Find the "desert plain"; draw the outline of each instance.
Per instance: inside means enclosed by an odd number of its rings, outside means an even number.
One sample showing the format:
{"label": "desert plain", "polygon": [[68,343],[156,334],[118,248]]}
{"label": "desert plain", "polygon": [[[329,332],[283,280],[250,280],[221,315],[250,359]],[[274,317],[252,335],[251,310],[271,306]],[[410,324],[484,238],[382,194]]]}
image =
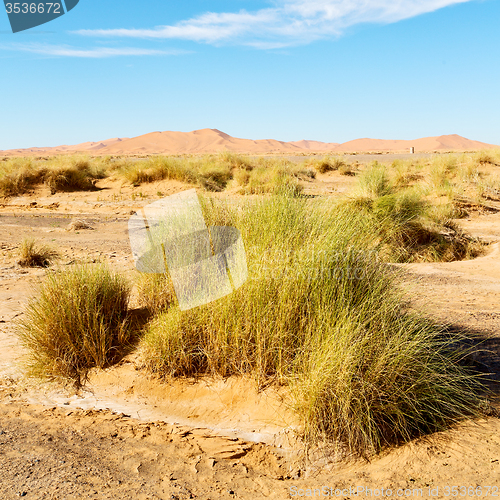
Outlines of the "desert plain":
{"label": "desert plain", "polygon": [[[181,499],[330,497],[347,498],[399,497],[404,498],[490,497],[500,496],[500,387],[500,194],[492,192],[480,202],[462,202],[463,213],[455,221],[462,231],[486,244],[480,256],[471,259],[442,262],[398,263],[409,304],[437,322],[481,333],[485,338],[474,362],[488,375],[491,409],[481,418],[458,423],[446,431],[425,435],[399,446],[390,447],[373,456],[340,460],[326,447],[307,448],[296,435],[298,423],[285,394],[278,386],[258,388],[245,378],[230,377],[162,382],[142,371],[133,351],[110,369],[92,371],[88,383],[79,388],[25,378],[22,363],[24,353],[15,332],[29,300],[49,270],[18,265],[18,248],[25,237],[58,249],[58,267],[101,262],[133,278],[135,270],[127,232],[129,216],[149,203],[193,187],[188,183],[172,179],[154,180],[136,185],[115,174],[97,181],[92,191],[52,192],[45,184],[22,194],[0,199],[0,497],[48,499]],[[338,156],[353,166],[353,176],[334,170],[299,179],[302,197],[335,198],[348,195],[355,186],[358,174],[374,161],[389,168],[395,160],[430,159],[455,151],[489,149],[488,145],[453,136],[416,141],[371,141],[342,145],[303,141],[287,143],[253,141],[252,145],[212,129],[179,136],[174,133],[156,133],[132,139],[118,139],[67,147],[0,152],[0,157],[47,157],[74,154],[110,156],[112,161],[137,161],[152,154],[195,155],[228,151],[259,157],[285,158],[298,165],[326,154]],[[236,204],[247,196],[232,188],[206,194]],[[136,289],[132,296],[132,307],[139,307]],[[500,165],[491,164],[487,167],[493,173]],[[415,155],[407,153],[414,146]]]}

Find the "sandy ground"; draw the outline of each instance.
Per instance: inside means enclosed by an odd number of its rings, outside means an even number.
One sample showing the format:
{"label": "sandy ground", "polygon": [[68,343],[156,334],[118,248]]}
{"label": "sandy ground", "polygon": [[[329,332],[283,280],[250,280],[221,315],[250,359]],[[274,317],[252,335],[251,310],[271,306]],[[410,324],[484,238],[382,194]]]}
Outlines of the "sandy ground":
{"label": "sandy ground", "polygon": [[[52,196],[42,189],[35,194],[0,202],[0,499],[25,497],[35,499],[143,499],[292,498],[301,496],[359,498],[378,496],[446,498],[454,494],[445,487],[464,486],[466,490],[457,489],[457,496],[500,496],[500,420],[492,416],[482,421],[465,423],[451,430],[412,442],[368,461],[336,462],[327,450],[306,451],[294,437],[295,421],[285,393],[271,388],[258,393],[248,380],[203,380],[197,383],[160,384],[137,369],[133,355],[112,369],[94,374],[88,386],[78,394],[68,388],[24,380],[18,361],[23,353],[14,334],[14,323],[21,315],[34,286],[43,279],[46,270],[21,268],[16,265],[16,247],[26,235],[55,246],[61,253],[60,265],[101,260],[133,276],[133,265],[128,244],[127,221],[132,211],[163,196],[186,189],[185,185],[169,182],[133,188],[108,179],[101,184],[102,190],[91,193],[65,193]],[[475,260],[442,264],[417,264],[401,266],[407,271],[405,283],[414,306],[424,309],[429,316],[460,328],[471,328],[488,334],[487,351],[477,359],[485,371],[490,371],[494,396],[500,394],[498,383],[500,368],[500,213],[493,210],[459,221],[467,231],[491,242],[487,254]],[[321,176],[307,187],[307,192],[326,195],[345,192],[352,180],[333,173]],[[94,230],[66,231],[67,225],[75,218],[85,220]]]}

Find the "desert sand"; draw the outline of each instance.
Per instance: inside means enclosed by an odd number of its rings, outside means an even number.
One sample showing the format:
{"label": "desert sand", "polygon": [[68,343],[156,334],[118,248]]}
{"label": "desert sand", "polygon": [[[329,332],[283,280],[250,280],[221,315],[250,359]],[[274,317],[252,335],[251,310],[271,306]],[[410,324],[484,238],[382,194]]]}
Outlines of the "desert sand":
{"label": "desert sand", "polygon": [[45,147],[35,147],[23,149],[0,151],[0,156],[48,155],[54,154],[81,153],[100,155],[137,155],[160,154],[189,154],[210,153],[226,151],[238,153],[255,154],[277,153],[300,154],[315,152],[335,153],[356,152],[408,152],[412,146],[416,152],[449,151],[473,151],[500,147],[493,145],[467,139],[458,135],[449,135],[411,140],[393,140],[359,139],[341,144],[306,140],[286,142],[269,139],[263,140],[254,140],[235,138],[217,129],[203,129],[190,132],[154,132],[132,138],[116,138],[100,141],[83,143],[71,146]]}
{"label": "desert sand", "polygon": [[[16,247],[26,235],[56,247],[62,255],[59,265],[103,260],[130,276],[134,273],[127,232],[127,219],[133,211],[163,196],[187,189],[181,182],[164,181],[135,188],[116,180],[104,179],[96,184],[103,190],[87,193],[58,193],[51,196],[46,186],[31,194],[0,202],[0,498],[67,499],[225,499],[296,498],[326,487],[336,498],[370,498],[365,489],[392,490],[392,497],[406,497],[429,498],[446,498],[452,495],[446,487],[465,486],[465,497],[476,497],[476,487],[481,486],[482,497],[500,495],[500,420],[493,415],[480,421],[463,423],[448,431],[419,439],[371,459],[340,462],[327,450],[306,450],[294,436],[295,422],[285,394],[272,388],[258,393],[250,381],[242,379],[216,380],[166,384],[149,378],[139,369],[133,354],[111,369],[93,374],[89,383],[79,394],[68,388],[24,380],[20,363],[23,353],[14,334],[15,321],[21,318],[28,299],[47,272],[43,269],[24,269],[16,265]],[[406,273],[405,284],[414,305],[440,321],[489,333],[488,351],[477,361],[493,375],[491,384],[494,395],[500,394],[500,312],[500,202],[490,201],[490,211],[472,211],[459,223],[470,233],[492,243],[485,256],[463,262],[399,265]],[[307,182],[306,193],[328,195],[345,192],[355,180],[332,171]],[[68,230],[73,219],[84,220],[92,229]],[[107,148],[122,147],[117,140]]]}

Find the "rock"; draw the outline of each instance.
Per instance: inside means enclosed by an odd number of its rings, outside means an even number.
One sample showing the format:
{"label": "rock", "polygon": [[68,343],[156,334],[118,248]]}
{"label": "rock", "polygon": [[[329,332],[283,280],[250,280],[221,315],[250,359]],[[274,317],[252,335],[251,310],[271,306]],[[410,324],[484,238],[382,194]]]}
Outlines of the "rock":
{"label": "rock", "polygon": [[95,228],[81,219],[73,219],[66,229],[67,231],[88,230],[92,230]]}

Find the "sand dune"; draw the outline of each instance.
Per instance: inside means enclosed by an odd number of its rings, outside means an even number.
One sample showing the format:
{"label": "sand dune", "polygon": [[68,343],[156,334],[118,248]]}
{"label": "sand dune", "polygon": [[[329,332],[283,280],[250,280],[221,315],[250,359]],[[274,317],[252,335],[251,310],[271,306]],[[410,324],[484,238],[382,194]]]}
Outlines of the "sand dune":
{"label": "sand dune", "polygon": [[272,153],[343,152],[408,152],[412,146],[417,152],[478,150],[500,147],[482,142],[467,139],[458,135],[447,135],[410,140],[398,140],[358,139],[341,144],[307,140],[285,142],[271,139],[255,140],[236,138],[216,129],[203,129],[190,132],[154,132],[132,138],[116,138],[95,142],[87,142],[75,145],[65,145],[47,148],[39,147],[4,151],[0,151],[3,156],[15,156],[39,154],[58,154],[70,152],[96,153],[114,155],[137,154],[165,154],[210,153],[225,151],[253,154]]}
{"label": "sand dune", "polygon": [[326,143],[318,141],[308,140],[297,141],[289,142],[288,144],[294,145],[304,150],[317,151],[332,151],[336,149],[341,144],[337,143]]}
{"label": "sand dune", "polygon": [[477,141],[467,139],[455,134],[453,135],[446,135],[435,137],[431,137],[414,140],[392,140],[360,139],[347,142],[339,145],[335,150],[339,152],[383,151],[401,151],[408,150],[413,146],[417,152],[424,152],[446,150],[475,150],[495,148],[500,146],[492,145]]}

